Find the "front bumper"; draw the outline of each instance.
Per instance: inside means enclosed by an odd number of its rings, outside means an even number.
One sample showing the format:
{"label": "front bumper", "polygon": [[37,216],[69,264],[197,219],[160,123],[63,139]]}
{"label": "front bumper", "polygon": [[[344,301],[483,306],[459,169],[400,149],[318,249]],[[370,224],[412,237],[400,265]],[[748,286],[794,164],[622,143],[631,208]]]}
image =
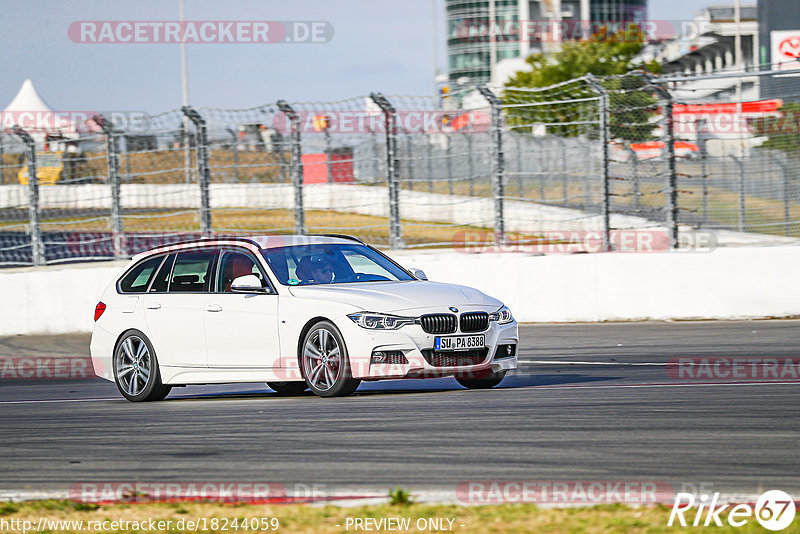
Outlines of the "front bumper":
{"label": "front bumper", "polygon": [[[424,356],[423,351],[433,351],[434,339],[437,335],[425,333],[420,325],[409,325],[393,331],[376,331],[364,329],[345,317],[343,321],[337,321],[347,346],[353,377],[366,380],[396,378],[427,378],[458,375],[479,375],[488,371],[496,372],[517,369],[517,351],[511,356],[497,354],[499,345],[519,345],[518,327],[515,321],[502,325],[492,322],[487,330],[476,333],[485,335],[486,354],[484,358],[471,365],[448,365],[448,358],[438,362],[445,365],[434,365]],[[371,363],[372,351],[401,351],[408,363]],[[449,352],[444,354],[456,356],[460,352]],[[458,332],[449,335],[472,335]]]}

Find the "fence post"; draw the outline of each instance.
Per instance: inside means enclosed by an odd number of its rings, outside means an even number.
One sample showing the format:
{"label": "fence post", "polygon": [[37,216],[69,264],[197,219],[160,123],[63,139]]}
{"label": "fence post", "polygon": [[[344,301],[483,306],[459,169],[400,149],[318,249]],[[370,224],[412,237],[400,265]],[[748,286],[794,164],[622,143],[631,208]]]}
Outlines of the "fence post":
{"label": "fence post", "polygon": [[542,146],[539,147],[538,167],[537,171],[539,175],[539,194],[541,202],[546,202],[545,172],[545,159],[544,155],[545,151],[544,145],[544,141],[540,141]]}
{"label": "fence post", "polygon": [[677,178],[674,145],[673,112],[673,101],[672,96],[667,88],[654,83],[651,81],[653,88],[662,99],[662,124],[664,143],[667,160],[667,178],[665,190],[666,198],[665,214],[670,240],[671,249],[678,249],[678,217],[677,194]]}
{"label": "fence post", "polygon": [[426,154],[428,177],[428,190],[431,194],[434,190],[433,171],[433,149],[432,144],[430,139],[426,134]]}
{"label": "fence post", "polygon": [[128,146],[128,142],[126,137],[126,150],[125,154],[126,170],[126,179],[130,184],[131,176],[131,153]]}
{"label": "fence post", "polygon": [[371,148],[372,156],[371,160],[372,164],[372,174],[371,179],[372,183],[377,182],[378,178],[381,173],[381,167],[379,162],[378,145],[377,139],[378,131],[374,132],[370,129]]}
{"label": "fence post", "polygon": [[371,93],[369,98],[384,112],[386,131],[387,184],[389,196],[389,237],[391,249],[403,248],[402,235],[402,230],[400,222],[399,205],[397,146],[396,117],[396,110],[387,99],[380,93]]}
{"label": "fence post", "polygon": [[738,214],[738,229],[741,233],[746,231],[746,224],[745,181],[744,160],[732,155],[732,157],[736,163],[739,169],[738,184],[739,207]]}
{"label": "fence post", "polygon": [[414,166],[413,152],[412,147],[411,134],[407,132],[405,139],[405,152],[407,160],[406,168],[408,176],[407,177],[407,187],[409,190],[413,190],[414,179],[415,175]]}
{"label": "fence post", "polygon": [[29,210],[29,218],[30,228],[32,261],[34,266],[39,266],[45,263],[44,249],[41,230],[40,215],[38,180],[36,166],[36,158],[35,143],[32,137],[24,130],[15,124],[13,131],[23,142],[25,146],[25,155],[28,174]]}
{"label": "fence post", "polygon": [[522,156],[522,149],[520,135],[511,135],[512,139],[514,139],[516,162],[517,186],[518,192],[518,196],[521,200],[525,196],[523,175]]}
{"label": "fence post", "polygon": [[588,171],[583,173],[583,205],[582,209],[586,211],[592,209],[592,205],[594,198],[594,194],[592,182],[595,171],[596,158],[594,157],[595,147],[589,139],[586,151],[588,158]]}
{"label": "fence post", "polygon": [[633,185],[632,185],[634,201],[634,213],[641,213],[641,196],[640,181],[638,169],[638,157],[635,151],[629,146],[626,149],[629,155],[628,157],[632,164],[633,170]]}
{"label": "fence post", "polygon": [[[184,162],[185,182],[188,184],[192,182],[191,157],[191,136],[189,129],[187,117],[185,116],[182,122],[181,129],[184,157]],[[199,157],[199,154],[195,155]]]}
{"label": "fence post", "polygon": [[210,236],[212,232],[212,226],[209,194],[210,172],[208,158],[208,154],[206,122],[198,112],[189,106],[183,106],[181,109],[185,116],[194,124],[196,132],[196,150],[198,183],[200,187],[201,199],[201,233],[205,236]]}
{"label": "fence post", "polygon": [[118,141],[117,132],[115,132],[111,123],[101,116],[96,116],[94,119],[96,124],[100,126],[106,137],[108,180],[111,190],[111,212],[112,234],[112,242],[114,257],[119,259],[125,257],[124,248],[124,236],[123,231],[120,193],[121,187],[120,182]]}
{"label": "fence post", "polygon": [[[331,161],[332,153],[331,137],[328,125],[324,129],[325,148],[326,164],[326,177],[328,183],[333,183],[334,179],[332,171],[332,165]],[[328,117],[326,116],[325,120],[327,121]]]}
{"label": "fence post", "polygon": [[306,233],[303,192],[303,177],[302,154],[300,123],[300,116],[294,110],[286,100],[279,100],[276,107],[288,117],[290,124],[290,134],[291,154],[290,171],[294,192],[294,230],[295,234],[302,235]]}
{"label": "fence post", "polygon": [[708,223],[708,176],[707,161],[708,157],[707,146],[707,141],[705,138],[701,138],[699,142],[700,146],[701,166],[701,183],[703,199],[702,200],[702,223],[703,227],[706,227]]}
{"label": "fence post", "polygon": [[[278,156],[281,167],[281,183],[288,183],[292,181],[290,165],[287,161],[285,152],[287,143],[286,140],[286,135],[282,134],[281,135],[278,145]],[[288,144],[290,153],[292,152],[291,140]]]}
{"label": "fence post", "polygon": [[448,191],[450,195],[454,194],[453,174],[452,169],[452,141],[451,134],[445,134],[446,144],[446,154],[445,152],[448,186]]}
{"label": "fence post", "polygon": [[599,81],[598,82],[590,73],[587,77],[587,82],[590,86],[600,97],[599,104],[599,117],[600,121],[602,176],[602,200],[601,211],[603,227],[603,251],[609,251],[611,243],[610,240],[610,196],[609,157],[609,123],[608,119],[609,107],[609,100],[608,93]]}
{"label": "fence post", "polygon": [[467,148],[468,177],[469,183],[469,196],[474,196],[474,177],[473,151],[473,141],[470,132],[464,132],[464,136]]}
{"label": "fence post", "polygon": [[562,193],[562,205],[566,206],[568,202],[568,195],[569,197],[568,188],[567,163],[567,151],[565,139],[559,136],[555,136],[559,144],[561,156],[560,164]]}
{"label": "fence post", "polygon": [[0,132],[0,185],[5,185],[5,162],[4,153],[3,136]]}
{"label": "fence post", "polygon": [[785,236],[790,237],[791,233],[790,197],[789,173],[785,162],[782,157],[777,157],[772,161],[775,161],[781,169],[782,173],[782,197],[784,208],[784,214]]}
{"label": "fence post", "polygon": [[231,136],[233,144],[232,145],[233,150],[234,170],[234,177],[235,183],[240,183],[239,174],[239,163],[238,142],[238,138],[236,132],[230,128],[226,128],[226,130]]}
{"label": "fence post", "polygon": [[495,240],[498,245],[505,246],[504,195],[504,158],[502,136],[503,121],[502,116],[501,101],[488,87],[482,86],[477,89],[491,106],[491,125],[493,174],[494,221]]}

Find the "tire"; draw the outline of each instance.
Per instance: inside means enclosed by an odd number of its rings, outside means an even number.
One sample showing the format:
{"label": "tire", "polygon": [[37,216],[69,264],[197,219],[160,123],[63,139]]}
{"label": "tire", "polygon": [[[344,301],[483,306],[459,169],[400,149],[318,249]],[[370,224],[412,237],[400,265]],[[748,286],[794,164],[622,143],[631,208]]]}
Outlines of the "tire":
{"label": "tire", "polygon": [[353,393],[359,386],[361,380],[353,378],[346,347],[343,338],[334,324],[328,321],[320,321],[312,326],[304,338],[300,350],[299,358],[301,371],[309,389],[318,396],[325,397],[345,396]]}
{"label": "tire", "polygon": [[296,395],[305,392],[308,388],[307,382],[301,381],[291,381],[287,382],[267,382],[267,386],[279,394],[288,395]]}
{"label": "tire", "polygon": [[489,389],[498,385],[504,378],[506,374],[506,371],[493,372],[489,371],[484,376],[480,376],[473,378],[469,378],[455,377],[459,384],[468,389]]}
{"label": "tire", "polygon": [[113,366],[115,382],[121,394],[128,400],[132,402],[162,401],[171,391],[171,386],[162,384],[157,358],[151,343],[141,331],[135,330],[130,330],[123,335],[118,343],[113,356]]}

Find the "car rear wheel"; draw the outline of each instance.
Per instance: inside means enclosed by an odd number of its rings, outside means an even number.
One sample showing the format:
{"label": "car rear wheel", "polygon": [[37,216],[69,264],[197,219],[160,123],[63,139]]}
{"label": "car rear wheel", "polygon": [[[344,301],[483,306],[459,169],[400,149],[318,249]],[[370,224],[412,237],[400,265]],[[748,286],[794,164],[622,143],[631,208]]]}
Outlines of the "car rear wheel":
{"label": "car rear wheel", "polygon": [[328,321],[320,321],[309,330],[304,339],[301,347],[301,368],[308,387],[316,394],[323,397],[345,396],[354,393],[361,381],[353,378],[346,348],[342,337],[335,325]]}
{"label": "car rear wheel", "polygon": [[121,338],[114,353],[113,364],[115,381],[119,390],[126,399],[133,402],[139,402],[163,400],[171,390],[171,386],[165,385],[161,382],[159,367],[155,352],[151,344],[145,335],[137,330],[131,330]]}
{"label": "car rear wheel", "polygon": [[308,385],[304,382],[292,381],[288,382],[284,381],[278,382],[267,382],[267,386],[271,389],[280,394],[292,395],[302,393],[308,389]]}
{"label": "car rear wheel", "polygon": [[494,387],[500,383],[504,378],[506,374],[506,371],[495,372],[487,371],[482,375],[473,375],[469,377],[455,377],[459,384],[468,389],[489,389]]}

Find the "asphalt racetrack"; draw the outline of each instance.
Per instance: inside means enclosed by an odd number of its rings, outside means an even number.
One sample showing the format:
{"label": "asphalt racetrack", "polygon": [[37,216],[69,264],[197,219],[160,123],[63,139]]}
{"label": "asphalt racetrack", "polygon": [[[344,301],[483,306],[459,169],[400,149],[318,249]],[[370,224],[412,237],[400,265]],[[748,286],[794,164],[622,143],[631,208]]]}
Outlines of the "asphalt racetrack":
{"label": "asphalt racetrack", "polygon": [[[800,356],[800,320],[772,321],[641,323],[521,326],[520,369],[494,390],[464,390],[452,379],[363,383],[353,397],[323,400],[308,393],[297,397],[278,396],[261,383],[175,388],[165,402],[136,404],[125,401],[112,383],[101,380],[0,380],[0,490],[61,490],[86,481],[275,481],[290,487],[315,484],[329,489],[397,487],[452,491],[459,483],[472,480],[569,481],[662,481],[676,488],[702,484],[719,492],[755,494],[773,488],[800,493],[800,381],[720,378],[693,379],[671,376],[665,363],[685,357],[776,358]],[[21,336],[0,339],[0,358],[87,355],[89,335]]]}

